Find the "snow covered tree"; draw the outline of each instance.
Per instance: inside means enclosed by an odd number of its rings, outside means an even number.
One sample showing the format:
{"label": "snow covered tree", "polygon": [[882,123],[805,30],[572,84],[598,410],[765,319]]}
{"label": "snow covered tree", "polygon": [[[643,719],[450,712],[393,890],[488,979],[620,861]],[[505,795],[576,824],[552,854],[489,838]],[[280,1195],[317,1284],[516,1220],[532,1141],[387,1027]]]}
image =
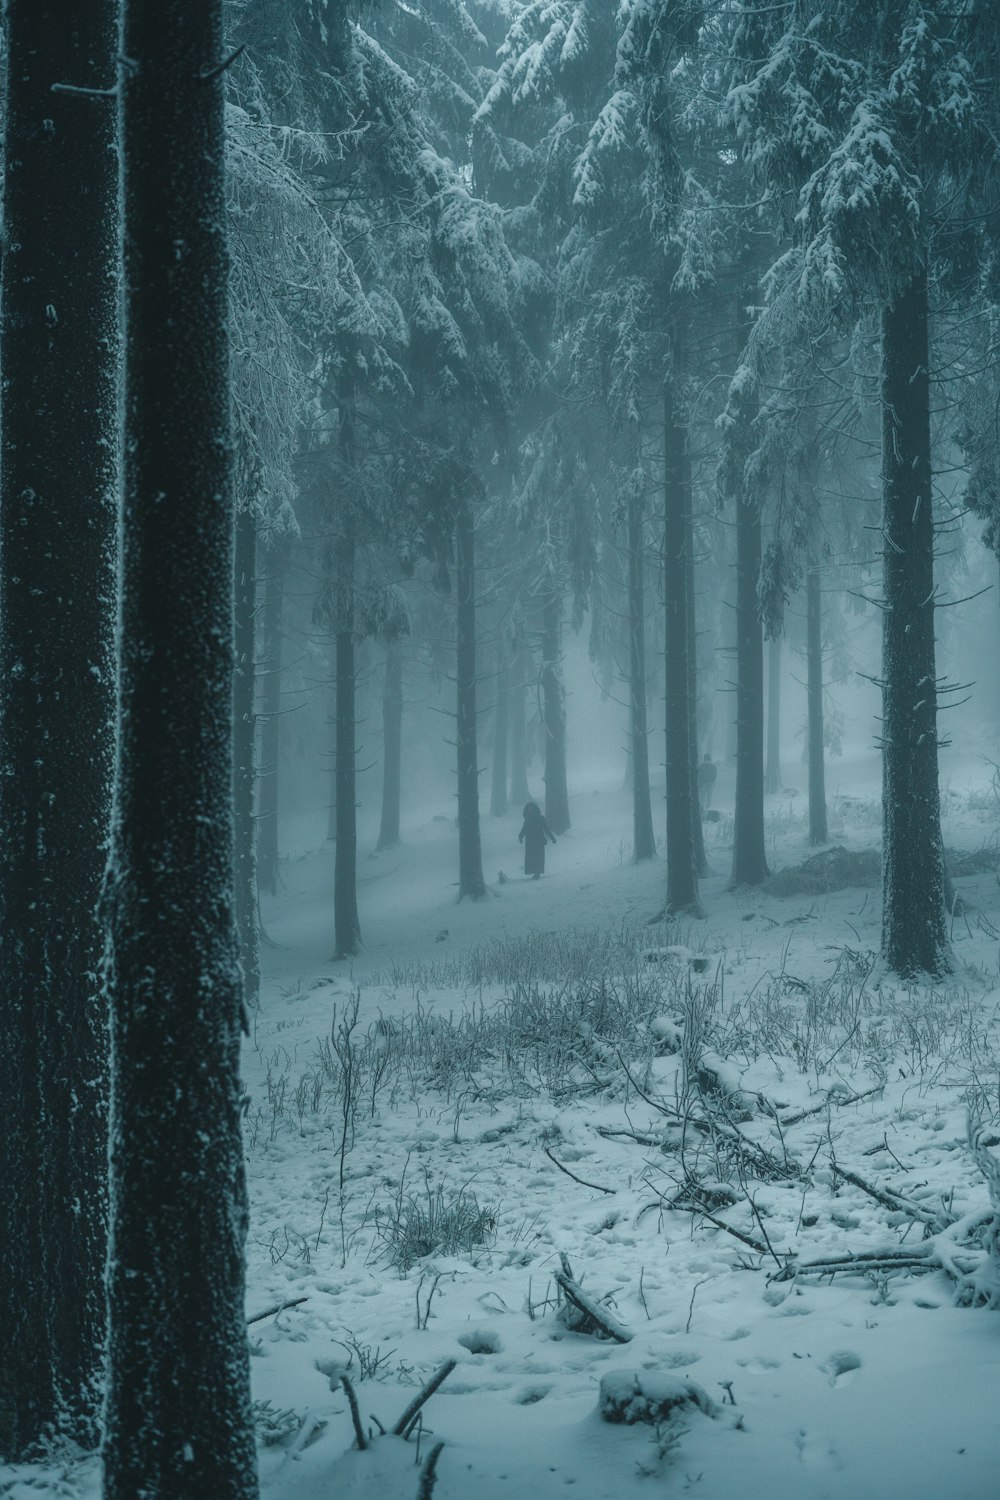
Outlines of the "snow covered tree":
{"label": "snow covered tree", "polygon": [[791,190],[797,248],[786,260],[782,288],[809,301],[814,317],[848,323],[874,301],[881,318],[883,609],[883,961],[896,974],[940,976],[949,966],[944,915],[944,881],[937,764],[938,679],[935,662],[934,528],[930,423],[930,296],[939,278],[947,278],[949,254],[963,239],[970,206],[967,164],[987,149],[974,73],[966,51],[975,17],[936,0],[883,0],[876,6],[840,0],[832,5],[809,4],[787,13],[754,4],[743,4],[736,50],[748,60],[743,78],[730,93],[730,105],[747,159],[774,199]]}
{"label": "snow covered tree", "polygon": [[23,1458],[47,1436],[65,1436],[90,1448],[96,1437],[106,1231],[107,1024],[98,978],[103,939],[98,910],[107,847],[113,750],[118,341],[117,327],[116,6],[112,0],[83,0],[70,10],[46,0],[7,0],[5,7],[5,109],[0,357],[3,367],[0,499],[0,738],[0,995],[0,1094],[5,1102],[0,1169],[0,1301],[7,1312],[0,1362],[0,1457]]}
{"label": "snow covered tree", "polygon": [[119,758],[107,905],[110,928],[107,979],[113,1026],[108,1382],[104,1447],[104,1495],[113,1500],[144,1494],[200,1500],[251,1500],[257,1492],[254,1436],[250,1419],[243,1275],[246,1205],[238,1072],[242,993],[233,907],[232,724],[234,483],[230,413],[221,0],[166,0],[152,8],[138,0],[125,8],[122,102],[126,279],[125,456]]}

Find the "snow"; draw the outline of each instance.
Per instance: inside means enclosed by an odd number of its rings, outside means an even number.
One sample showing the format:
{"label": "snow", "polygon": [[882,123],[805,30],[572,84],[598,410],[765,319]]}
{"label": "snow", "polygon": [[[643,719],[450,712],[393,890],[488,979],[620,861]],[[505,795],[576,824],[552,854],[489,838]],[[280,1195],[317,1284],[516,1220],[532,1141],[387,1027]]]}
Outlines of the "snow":
{"label": "snow", "polygon": [[[332,963],[332,853],[305,819],[291,833],[282,894],[266,906],[265,985],[244,1058],[252,1219],[248,1252],[248,1316],[302,1298],[249,1328],[264,1500],[416,1497],[419,1467],[440,1440],[436,1500],[549,1500],[568,1491],[588,1500],[687,1490],[711,1500],[863,1500],[983,1497],[996,1489],[1000,1444],[991,1395],[1000,1383],[1000,1322],[988,1307],[959,1306],[945,1272],[777,1277],[787,1259],[926,1246],[923,1222],[868,1195],[837,1168],[920,1207],[927,1225],[989,1213],[990,1189],[967,1143],[966,1104],[996,1114],[1000,1019],[993,872],[957,879],[966,910],[952,924],[956,971],[933,992],[873,985],[866,954],[878,947],[878,892],[854,889],[795,897],[726,892],[733,772],[723,765],[716,790],[720,820],[706,825],[713,874],[702,883],[707,920],[682,927],[646,924],[663,903],[664,866],[628,863],[629,798],[615,785],[595,782],[573,797],[573,824],[539,883],[519,874],[516,817],[482,820],[489,898],[455,905],[455,833],[447,801],[413,812],[398,850],[368,857],[375,833],[362,822],[360,905],[367,950],[350,967]],[[573,1031],[574,981],[560,983],[545,967],[565,952],[567,968],[632,942],[634,984],[652,987],[647,1020],[614,1046],[586,1016]],[[502,1030],[486,1031],[498,1000],[529,1013],[533,983],[566,999],[566,1035],[577,1038],[568,1063],[553,1032],[517,1057],[503,1057]],[[879,824],[876,758],[837,767],[852,796],[831,799],[832,839],[855,849],[873,845]],[[968,765],[945,753],[945,844],[982,848],[991,793]],[[373,1027],[361,1106],[349,1120],[329,1085],[330,1039],[358,998],[357,1040]],[[96,1499],[97,1466],[64,1461],[0,1473],[0,1494],[18,1500],[44,1492]],[[563,1256],[581,1289],[632,1335],[627,1344],[572,1331],[560,1314],[557,1282]],[[804,796],[768,798],[769,856],[775,869],[807,858]],[[741,1105],[702,1136],[687,1065],[697,1055]],[[403,1224],[411,1253],[430,1212],[460,1217],[460,1238],[393,1268]],[[458,1364],[423,1408],[421,1428],[406,1442],[390,1430],[425,1381],[449,1359]],[[523,939],[520,985],[493,980],[469,951],[493,943],[493,960]],[[667,1207],[686,1169],[699,1181],[708,1213]],[[342,1375],[352,1380],[371,1447],[357,1452]],[[774,1174],[736,1166],[741,1141],[778,1161]],[[981,1130],[976,1145],[988,1168],[997,1136]],[[627,1420],[601,1419],[625,1397]]]}

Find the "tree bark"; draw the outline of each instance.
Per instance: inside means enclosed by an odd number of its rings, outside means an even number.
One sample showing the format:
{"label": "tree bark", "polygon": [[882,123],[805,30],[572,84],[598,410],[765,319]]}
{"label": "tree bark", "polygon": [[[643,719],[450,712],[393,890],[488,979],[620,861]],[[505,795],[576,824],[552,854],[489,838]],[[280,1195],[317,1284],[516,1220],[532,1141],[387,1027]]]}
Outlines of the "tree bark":
{"label": "tree bark", "polygon": [[257,872],[258,889],[272,895],[278,890],[279,872],[280,741],[283,638],[283,601],[285,570],[288,558],[288,543],[281,538],[264,551],[263,644],[261,694],[260,764],[258,769]]}
{"label": "tree bark", "polygon": [[889,969],[903,977],[940,976],[950,968],[946,930],[938,768],[932,491],[929,403],[929,351],[926,271],[922,269],[884,310],[882,332],[882,406],[883,414],[882,505],[884,602],[883,615],[883,903],[882,958]]}
{"label": "tree bark", "polygon": [[775,636],[768,641],[767,716],[767,752],[765,776],[765,791],[771,795],[781,792],[780,757],[780,698],[781,636]]}
{"label": "tree bark", "polygon": [[559,835],[568,831],[570,824],[567,783],[566,754],[566,719],[561,646],[562,594],[553,581],[543,598],[542,611],[542,717],[545,740],[544,753],[545,816],[553,833]]}
{"label": "tree bark", "polygon": [[825,751],[821,592],[821,571],[817,561],[811,560],[806,573],[808,756],[809,837],[810,844],[817,845],[828,843],[827,812],[825,790]]}
{"label": "tree bark", "polygon": [[234,804],[234,844],[235,912],[243,970],[245,999],[251,1007],[259,1001],[260,939],[258,924],[254,814],[254,759],[255,737],[254,695],[256,582],[256,524],[253,512],[245,507],[237,512],[234,581],[235,607],[235,667],[233,679]]}
{"label": "tree bark", "polygon": [[527,707],[527,666],[524,653],[523,649],[517,653],[512,669],[514,680],[510,688],[510,798],[515,807],[530,801],[530,792],[527,779],[526,729]]}
{"label": "tree bark", "polygon": [[698,816],[691,773],[689,667],[688,551],[690,546],[689,492],[685,480],[688,436],[686,422],[675,387],[676,375],[672,373],[664,383],[663,399],[664,449],[664,520],[663,565],[665,608],[665,683],[666,729],[667,915],[701,914],[694,840],[694,822]]}
{"label": "tree bark", "polygon": [[108,1382],[104,1450],[105,1499],[256,1500],[256,1448],[250,1414],[243,1262],[247,1214],[238,1068],[243,997],[233,906],[232,718],[234,517],[229,372],[221,0],[126,1],[121,74],[125,211],[126,367],[123,540],[121,710],[116,808],[108,885],[109,945],[108,980],[113,1026]]}
{"label": "tree bark", "polygon": [[631,775],[633,814],[633,858],[635,862],[653,858],[656,850],[650,797],[646,676],[643,500],[634,487],[629,491],[627,525],[628,572],[628,597]]}
{"label": "tree bark", "polygon": [[505,660],[502,644],[500,649],[501,656],[496,679],[496,701],[494,721],[490,811],[493,817],[503,817],[508,811],[508,751],[510,708],[509,664]]}
{"label": "tree bark", "polygon": [[403,706],[402,667],[402,653],[399,639],[386,641],[382,706],[383,732],[383,768],[380,829],[377,847],[381,850],[395,846],[400,840],[401,772],[401,749]]}
{"label": "tree bark", "polygon": [[709,869],[705,849],[697,775],[699,760],[697,703],[698,682],[695,553],[693,514],[693,486],[689,443],[685,445],[683,456],[683,480],[685,491],[686,543],[685,547],[687,623],[688,640],[687,651],[688,718],[692,832],[695,868],[698,877],[708,875]]}
{"label": "tree bark", "polygon": [[0,655],[2,760],[0,764],[0,1093],[5,1105],[0,1147],[0,1304],[6,1311],[0,1354],[0,1460],[25,1458],[47,1432],[61,1434],[89,1449],[96,1440],[104,1303],[107,1196],[107,1022],[98,975],[104,941],[98,909],[107,851],[113,749],[118,356],[117,269],[118,200],[114,101],[53,92],[55,82],[105,90],[114,84],[117,29],[114,0],[83,0],[68,9],[52,0],[7,0],[2,268],[3,296],[0,348],[4,387],[0,503]]}
{"label": "tree bark", "polygon": [[482,865],[479,807],[477,734],[475,524],[470,502],[464,498],[460,501],[456,517],[456,679],[457,725],[456,743],[459,852],[459,901],[465,897],[479,899],[487,895]]}
{"label": "tree bark", "polygon": [[360,949],[361,934],[357,903],[356,722],[355,599],[355,543],[350,516],[341,519],[341,532],[334,547],[336,629],[335,634],[335,828],[336,834],[334,908],[335,930],[335,956],[339,959],[355,955]]}

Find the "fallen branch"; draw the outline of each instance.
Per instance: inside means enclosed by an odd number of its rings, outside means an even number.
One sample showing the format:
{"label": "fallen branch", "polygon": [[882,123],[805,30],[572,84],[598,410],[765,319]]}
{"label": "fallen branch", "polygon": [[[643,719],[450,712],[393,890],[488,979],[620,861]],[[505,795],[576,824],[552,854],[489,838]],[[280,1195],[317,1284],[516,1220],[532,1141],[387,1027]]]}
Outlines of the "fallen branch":
{"label": "fallen branch", "polygon": [[429,1452],[421,1469],[420,1480],[417,1496],[417,1500],[431,1500],[436,1480],[436,1468],[438,1459],[444,1446],[444,1442],[438,1442]]}
{"label": "fallen branch", "polygon": [[440,1368],[408,1405],[392,1430],[394,1435],[405,1437],[422,1407],[456,1367],[457,1361],[449,1358]]}
{"label": "fallen branch", "polygon": [[280,1314],[284,1310],[297,1306],[310,1299],[306,1296],[300,1296],[271,1306],[247,1319],[246,1326],[250,1326],[271,1316]]}
{"label": "fallen branch", "polygon": [[841,1096],[835,1090],[827,1095],[822,1103],[799,1111],[777,1121],[784,1128],[798,1123],[805,1119],[822,1112],[835,1103],[839,1108],[852,1104],[883,1091],[884,1085],[880,1085],[849,1096]]}
{"label": "fallen branch", "polygon": [[887,1188],[879,1188],[869,1183],[857,1174],[832,1162],[832,1169],[837,1176],[857,1187],[883,1206],[893,1211],[906,1213],[910,1217],[940,1232],[954,1222],[953,1218],[926,1208],[922,1205]]}
{"label": "fallen branch", "polygon": [[342,1386],[346,1393],[351,1413],[352,1421],[354,1427],[357,1446],[360,1451],[365,1451],[369,1446],[362,1426],[357,1398],[350,1378],[344,1373],[340,1378]]}
{"label": "fallen branch", "polygon": [[556,1167],[577,1183],[586,1187],[613,1196],[617,1190],[588,1182],[578,1177],[559,1161],[548,1148],[544,1146],[543,1151]]}
{"label": "fallen branch", "polygon": [[[568,1259],[561,1255],[562,1270],[555,1272],[555,1279],[565,1297],[596,1329],[607,1337],[621,1344],[629,1343],[634,1335],[605,1308],[584,1292],[573,1277]],[[583,1328],[574,1331],[586,1332],[590,1330]]]}

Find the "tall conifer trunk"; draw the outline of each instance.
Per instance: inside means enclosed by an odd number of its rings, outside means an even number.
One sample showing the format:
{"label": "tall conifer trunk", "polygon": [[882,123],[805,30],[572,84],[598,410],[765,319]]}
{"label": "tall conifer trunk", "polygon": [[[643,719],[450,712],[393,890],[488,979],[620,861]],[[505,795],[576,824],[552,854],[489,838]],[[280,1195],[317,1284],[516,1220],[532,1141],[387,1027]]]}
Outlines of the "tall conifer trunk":
{"label": "tall conifer trunk", "polygon": [[356,954],[360,947],[361,935],[357,904],[356,735],[355,571],[356,547],[350,515],[345,515],[340,521],[340,533],[334,545],[335,596],[335,752],[334,818],[336,835],[334,900],[335,954],[340,959]]}
{"label": "tall conifer trunk", "polygon": [[382,704],[383,736],[383,768],[380,827],[377,848],[383,849],[395,846],[400,839],[402,721],[403,715],[402,652],[399,640],[394,637],[386,642]]}
{"label": "tall conifer trunk", "polygon": [[277,891],[279,874],[280,739],[283,638],[283,609],[284,577],[288,554],[288,543],[281,538],[262,554],[264,573],[262,674],[260,699],[261,705],[260,763],[258,771],[257,878],[259,890],[272,894]]}
{"label": "tall conifer trunk", "polygon": [[634,485],[629,491],[627,529],[628,567],[630,726],[633,817],[633,859],[637,861],[653,858],[656,851],[650,796],[646,672],[643,502]]}
{"label": "tall conifer trunk", "polygon": [[814,558],[808,565],[806,577],[807,653],[807,706],[809,833],[810,844],[817,845],[828,842],[827,813],[825,790],[824,703],[821,600],[821,570]]}
{"label": "tall conifer trunk", "polygon": [[707,875],[709,870],[705,848],[697,774],[699,759],[697,707],[697,688],[698,684],[696,590],[692,471],[689,444],[685,444],[682,474],[685,493],[686,541],[685,548],[686,570],[688,716],[692,835],[696,873],[700,877]]}
{"label": "tall conifer trunk", "polygon": [[544,752],[545,818],[554,834],[563,834],[570,828],[566,759],[566,723],[565,694],[562,671],[561,629],[562,625],[562,593],[553,579],[543,597],[542,610],[542,664],[541,673]]}
{"label": "tall conifer trunk", "polygon": [[457,722],[456,746],[458,793],[459,869],[459,900],[468,897],[478,899],[487,895],[482,866],[479,810],[477,732],[475,526],[472,508],[467,498],[462,497],[456,516],[456,676]]}
{"label": "tall conifer trunk", "polygon": [[244,507],[237,512],[234,581],[235,609],[235,668],[233,680],[234,813],[235,832],[234,845],[235,909],[247,1003],[255,1006],[259,997],[260,965],[254,815],[254,764],[255,730],[254,699],[256,578],[256,522],[252,511]]}
{"label": "tall conifer trunk", "polygon": [[765,779],[765,791],[771,795],[781,792],[780,757],[780,696],[781,636],[773,636],[768,642],[767,709],[767,745]]}
{"label": "tall conifer trunk", "polygon": [[[349,498],[338,512],[333,552],[335,609],[335,829],[336,837],[334,906],[336,958],[355,956],[362,944],[357,902],[356,688],[356,544],[354,516]],[[356,371],[348,350],[338,379],[339,443],[342,472],[349,484],[356,465]]]}
{"label": "tall conifer trunk", "polygon": [[939,976],[948,970],[938,770],[932,487],[930,441],[928,303],[926,272],[923,268],[884,310],[882,331],[883,501],[882,505],[884,602],[883,615],[883,904],[882,957],[890,970],[903,976]]}
{"label": "tall conifer trunk", "polygon": [[527,802],[531,798],[527,779],[527,755],[526,751],[527,731],[527,693],[525,652],[521,650],[517,654],[512,668],[513,682],[510,687],[510,794],[512,803],[517,807]]}
{"label": "tall conifer trunk", "polygon": [[671,372],[663,386],[664,467],[664,516],[663,567],[665,610],[665,647],[667,882],[666,913],[671,916],[683,912],[699,915],[700,909],[694,838],[695,805],[691,761],[689,666],[688,552],[690,545],[689,493],[685,480],[688,435],[685,417],[676,391],[676,374]]}
{"label": "tall conifer trunk", "polygon": [[493,746],[490,811],[492,816],[499,817],[506,815],[508,808],[508,753],[510,708],[509,666],[506,662],[504,648],[501,643],[496,685],[496,701],[493,731]]}
{"label": "tall conifer trunk", "polygon": [[108,979],[113,1025],[108,1389],[104,1451],[105,1500],[153,1496],[189,1500],[253,1500],[257,1493],[255,1444],[250,1411],[243,1269],[246,1205],[238,1066],[243,999],[234,916],[232,770],[233,578],[233,482],[230,416],[221,0],[126,0],[122,105],[125,210],[126,414],[122,607],[121,727],[108,908],[110,924]]}
{"label": "tall conifer trunk", "polygon": [[102,91],[114,85],[118,22],[115,0],[6,0],[1,360],[3,373],[0,499],[0,743],[0,1097],[4,1102],[0,1146],[0,1459],[24,1457],[47,1431],[94,1445],[103,1332],[107,1196],[107,1023],[98,977],[104,936],[97,912],[107,852],[113,748],[118,344],[117,274],[118,196],[114,99],[53,92],[58,82]]}

